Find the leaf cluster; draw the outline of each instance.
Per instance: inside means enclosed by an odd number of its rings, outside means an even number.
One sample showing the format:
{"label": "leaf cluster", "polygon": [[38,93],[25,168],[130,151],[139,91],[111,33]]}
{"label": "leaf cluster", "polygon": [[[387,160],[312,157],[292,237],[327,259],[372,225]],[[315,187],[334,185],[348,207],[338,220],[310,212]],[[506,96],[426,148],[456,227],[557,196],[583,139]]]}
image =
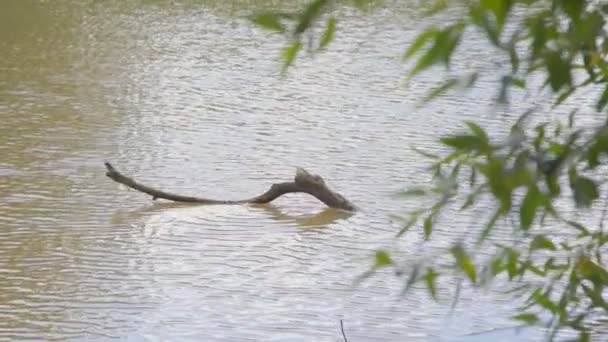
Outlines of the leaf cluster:
{"label": "leaf cluster", "polygon": [[[435,227],[443,222],[442,213],[453,206],[462,212],[473,210],[484,197],[493,199],[494,205],[486,220],[477,227],[478,234],[472,246],[457,241],[444,252],[455,261],[450,269],[429,262],[413,267],[405,285],[404,291],[419,283],[427,287],[432,297],[437,298],[437,280],[450,270],[476,286],[483,286],[498,278],[525,284],[519,289],[526,299],[526,305],[512,318],[530,324],[545,324],[549,329],[548,339],[552,339],[561,328],[567,327],[579,332],[578,341],[588,341],[591,337],[590,320],[592,315],[608,317],[608,305],[604,296],[608,280],[608,272],[603,265],[603,254],[608,238],[602,227],[607,206],[601,201],[608,160],[608,121],[585,128],[577,124],[577,111],[566,112],[559,107],[581,89],[597,90],[595,109],[601,116],[608,102],[608,34],[605,29],[608,6],[592,0],[469,0],[455,1],[435,0],[422,7],[423,15],[440,16],[453,6],[459,9],[440,25],[429,25],[404,49],[403,60],[413,60],[413,66],[405,77],[412,78],[434,67],[448,67],[469,34],[481,35],[487,42],[487,47],[506,57],[509,66],[489,75],[467,72],[439,83],[422,100],[428,102],[456,88],[472,88],[481,77],[497,77],[497,103],[508,103],[512,87],[548,92],[551,96],[551,108],[559,119],[547,121],[544,114],[536,109],[521,113],[518,122],[506,128],[507,138],[495,139],[476,122],[466,122],[466,130],[441,137],[438,142],[448,151],[444,156],[415,150],[429,159],[429,171],[434,175],[432,184],[407,190],[400,194],[404,197],[425,197],[430,204],[412,212],[404,220],[398,238],[420,225],[425,240],[433,239]],[[316,41],[310,35],[308,45],[319,51],[326,49],[336,35],[338,18],[331,12],[338,4],[328,0],[312,0],[304,7],[290,14],[266,12],[255,17],[253,22],[267,29],[286,35],[290,42],[283,52],[283,71],[294,62],[302,46],[303,36],[311,34],[320,22],[324,30]],[[398,266],[387,251],[377,251],[373,270]],[[506,244],[491,243],[493,234],[505,226],[511,226],[514,242]],[[585,213],[601,212],[597,224],[589,225],[589,220],[578,222],[567,217],[570,211]],[[530,78],[541,75],[543,82],[539,89],[530,89]],[[478,251],[493,252],[489,260],[481,261],[475,256]],[[367,1],[357,1],[357,6],[369,5]],[[537,123],[530,124],[532,115]]]}

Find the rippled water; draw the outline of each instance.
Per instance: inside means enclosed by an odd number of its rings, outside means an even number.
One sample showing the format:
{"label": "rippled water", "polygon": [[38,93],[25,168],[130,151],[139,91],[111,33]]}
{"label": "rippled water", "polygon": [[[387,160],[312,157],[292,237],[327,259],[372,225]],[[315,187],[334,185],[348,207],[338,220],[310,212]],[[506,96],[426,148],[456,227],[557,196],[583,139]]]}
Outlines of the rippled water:
{"label": "rippled water", "polygon": [[[412,144],[436,150],[435,135],[458,128],[463,119],[476,118],[497,132],[508,116],[488,110],[493,90],[453,96],[421,110],[413,105],[438,75],[431,73],[404,87],[402,77],[408,68],[398,58],[422,23],[410,10],[415,2],[402,2],[398,11],[381,10],[368,17],[341,8],[345,28],[326,54],[299,59],[286,78],[279,77],[277,56],[285,41],[252,27],[245,18],[259,6],[270,6],[273,2],[219,1],[183,2],[170,5],[153,1],[35,1],[5,0],[0,3],[0,291],[0,340],[105,340],[110,339],[196,341],[341,341],[340,319],[351,341],[404,341],[437,340],[512,325],[510,298],[495,292],[462,291],[462,299],[452,315],[448,315],[454,284],[449,282],[440,291],[441,304],[433,303],[425,291],[412,291],[405,300],[398,296],[404,281],[385,272],[353,288],[353,281],[369,267],[369,255],[377,247],[401,248],[404,262],[421,257],[417,232],[395,244],[393,237],[397,228],[388,215],[403,212],[405,204],[390,195],[407,185],[426,180],[423,160],[408,149]],[[364,209],[355,216],[328,209],[305,195],[289,195],[268,206],[195,206],[152,202],[150,198],[118,186],[104,176],[103,161],[112,161],[119,169],[145,183],[180,193],[230,199],[246,198],[264,192],[272,182],[289,180],[298,165],[325,177],[333,187]],[[486,51],[472,41],[463,59],[454,61],[463,68],[491,68],[493,64]],[[439,228],[438,235],[449,237],[473,224],[475,219],[456,217]]]}

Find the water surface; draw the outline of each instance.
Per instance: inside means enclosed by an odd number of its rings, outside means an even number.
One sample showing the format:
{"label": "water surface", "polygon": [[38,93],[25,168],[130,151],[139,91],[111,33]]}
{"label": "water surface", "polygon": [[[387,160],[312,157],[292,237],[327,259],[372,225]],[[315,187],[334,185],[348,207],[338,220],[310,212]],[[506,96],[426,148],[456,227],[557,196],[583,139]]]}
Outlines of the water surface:
{"label": "water surface", "polygon": [[[436,151],[435,135],[455,130],[467,118],[476,118],[498,134],[508,115],[488,109],[495,88],[482,84],[475,94],[459,94],[422,109],[413,106],[426,89],[437,80],[438,72],[422,76],[405,87],[402,78],[408,66],[398,58],[423,23],[411,11],[413,1],[401,3],[396,11],[380,10],[367,17],[348,9],[340,9],[345,28],[325,54],[299,59],[286,78],[279,77],[278,55],[286,41],[250,26],[245,16],[273,2],[214,1],[167,3],[151,1],[7,1],[0,3],[0,332],[0,339],[86,340],[263,341],[341,341],[339,322],[342,318],[351,341],[434,341],[514,324],[508,319],[516,305],[498,291],[474,292],[464,287],[460,304],[448,315],[455,283],[446,281],[440,291],[440,304],[434,303],[425,291],[413,291],[404,299],[398,296],[405,281],[386,272],[354,288],[353,281],[369,267],[369,256],[377,247],[400,248],[403,264],[421,258],[418,231],[395,244],[393,237],[399,226],[388,215],[405,211],[407,204],[390,196],[397,190],[428,179],[424,160],[408,148],[414,145]],[[324,176],[333,187],[364,209],[355,216],[329,209],[306,195],[289,195],[268,206],[196,206],[153,202],[145,195],[120,187],[104,176],[104,160],[144,183],[179,193],[229,199],[247,198],[262,192],[273,182],[290,180],[299,166]],[[465,57],[454,62],[465,68],[490,68],[493,64],[483,46],[472,41]],[[455,217],[438,228],[439,246],[478,222],[475,218]]]}

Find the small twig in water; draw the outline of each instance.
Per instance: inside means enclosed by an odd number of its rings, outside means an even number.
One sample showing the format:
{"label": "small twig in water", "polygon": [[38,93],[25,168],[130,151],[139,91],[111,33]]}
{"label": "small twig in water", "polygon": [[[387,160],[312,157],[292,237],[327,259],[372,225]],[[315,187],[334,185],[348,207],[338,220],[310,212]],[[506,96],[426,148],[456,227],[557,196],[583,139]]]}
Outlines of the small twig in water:
{"label": "small twig in water", "polygon": [[345,333],[344,328],[343,320],[341,318],[340,322],[340,326],[342,335],[345,342],[348,342],[348,340]]}
{"label": "small twig in water", "polygon": [[179,195],[166,192],[144,185],[121,173],[109,163],[106,162],[105,165],[107,169],[106,176],[118,183],[122,184],[130,188],[147,194],[151,196],[153,200],[159,199],[165,199],[176,202],[185,202],[211,205],[212,204],[259,204],[268,203],[285,194],[292,193],[306,193],[313,196],[330,207],[350,211],[355,211],[356,207],[337,192],[332,191],[321,177],[310,173],[298,167],[293,182],[274,183],[267,192],[252,198],[241,200],[221,200]]}

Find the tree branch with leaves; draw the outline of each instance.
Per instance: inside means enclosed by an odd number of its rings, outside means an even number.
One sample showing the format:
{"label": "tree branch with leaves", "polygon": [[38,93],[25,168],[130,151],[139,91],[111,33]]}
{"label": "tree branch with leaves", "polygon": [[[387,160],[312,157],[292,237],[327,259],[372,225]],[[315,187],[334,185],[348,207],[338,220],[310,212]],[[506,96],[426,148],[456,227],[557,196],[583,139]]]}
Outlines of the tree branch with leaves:
{"label": "tree branch with leaves", "polygon": [[[422,152],[429,160],[429,169],[434,174],[432,184],[406,191],[403,195],[429,198],[432,204],[408,214],[397,237],[420,225],[425,239],[432,239],[434,227],[441,223],[441,213],[454,206],[465,215],[478,205],[479,199],[488,196],[493,199],[494,208],[472,244],[456,242],[445,251],[455,259],[452,270],[459,272],[474,286],[483,286],[499,276],[514,281],[536,280],[521,289],[528,300],[513,319],[532,324],[544,324],[548,329],[548,339],[552,341],[560,329],[569,328],[578,332],[578,341],[589,341],[592,335],[591,320],[608,317],[608,304],[604,295],[608,281],[608,273],[602,263],[608,237],[603,224],[606,211],[604,188],[608,150],[608,127],[605,110],[608,103],[608,36],[605,29],[608,6],[592,0],[481,0],[453,1],[437,0],[424,2],[419,12],[427,17],[440,16],[452,9],[449,23],[425,27],[404,50],[403,60],[414,59],[413,67],[405,77],[413,78],[435,66],[449,66],[460,45],[469,34],[481,35],[487,42],[487,48],[500,53],[511,65],[503,73],[489,75],[467,72],[460,77],[448,77],[428,92],[422,102],[431,101],[455,88],[472,88],[481,77],[494,77],[498,88],[497,104],[508,103],[511,88],[544,91],[550,95],[546,103],[558,121],[535,117],[535,124],[531,119],[534,109],[519,114],[518,122],[507,128],[509,135],[502,139],[493,138],[476,122],[466,122],[467,131],[437,138],[439,143],[450,151],[442,156]],[[374,1],[341,2],[326,0],[314,0],[290,13],[264,12],[252,19],[257,25],[284,35],[289,43],[283,51],[283,72],[294,63],[306,38],[316,48],[313,52],[323,51],[331,42],[339,25],[339,19],[332,15],[332,9],[339,5],[353,5],[359,8],[390,6]],[[594,116],[601,117],[601,123],[587,128],[577,124],[577,111],[563,110],[560,106],[582,88],[597,92]],[[436,297],[436,281],[445,270],[431,262],[415,266],[407,281],[407,287],[419,282],[428,288],[432,296]],[[501,222],[506,220],[512,227],[513,243],[487,245]],[[597,224],[573,221],[565,214],[570,210],[591,214],[602,212]],[[373,270],[397,265],[386,251],[377,251]],[[491,256],[482,264],[473,257],[476,251],[491,251]],[[324,27],[321,36],[305,35],[319,26]],[[537,89],[530,80],[540,76],[543,81]]]}

